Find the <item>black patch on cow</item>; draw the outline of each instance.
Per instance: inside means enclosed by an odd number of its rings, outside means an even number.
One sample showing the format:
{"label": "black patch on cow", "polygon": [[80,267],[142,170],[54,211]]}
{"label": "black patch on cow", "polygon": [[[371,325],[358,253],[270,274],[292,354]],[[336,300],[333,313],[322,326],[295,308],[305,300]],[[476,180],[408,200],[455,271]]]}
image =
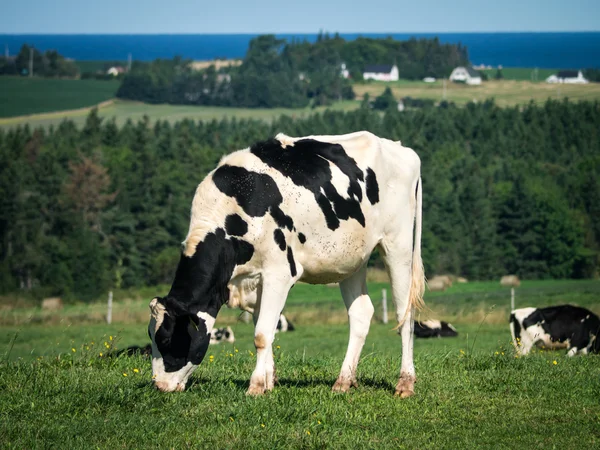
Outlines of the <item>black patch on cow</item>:
{"label": "black patch on cow", "polygon": [[306,242],[306,238],[304,234],[300,232],[299,234],[298,232],[298,238],[301,244],[304,244]]}
{"label": "black patch on cow", "polygon": [[288,216],[282,211],[278,205],[276,206],[272,206],[270,210],[271,215],[279,227],[284,228],[284,227],[291,231],[292,231],[293,227],[293,222],[292,218]]}
{"label": "black patch on cow", "polygon": [[288,246],[287,251],[287,256],[288,262],[290,266],[290,269],[292,277],[296,277],[297,273],[295,262],[293,255],[292,248]]}
{"label": "black patch on cow", "polygon": [[278,228],[274,230],[274,239],[277,244],[282,251],[286,251],[286,242],[285,237],[281,229]]}
{"label": "black patch on cow", "polygon": [[[341,145],[321,142],[311,139],[300,139],[292,146],[283,147],[280,141],[272,139],[264,142],[258,143],[251,147],[250,151],[268,165],[279,171],[285,176],[291,179],[294,184],[305,188],[312,192],[325,217],[328,228],[334,230],[338,228],[341,220],[356,219],[364,228],[365,220],[360,205],[363,195],[359,181],[364,181],[364,175],[354,159],[347,154]],[[332,175],[330,163],[335,165],[349,178],[349,186],[347,191],[349,199],[343,198],[336,190],[332,183]]]}
{"label": "black patch on cow", "polygon": [[180,370],[188,361],[198,365],[205,355],[210,339],[207,333],[205,322],[197,317],[198,312],[205,312],[216,318],[218,312],[229,297],[229,290],[227,286],[236,265],[242,265],[250,260],[254,252],[254,247],[249,243],[235,237],[227,238],[223,228],[217,228],[214,232],[208,233],[202,242],[198,242],[194,255],[189,257],[182,254],[170,292],[167,297],[157,299],[166,309],[162,324],[155,333],[155,341],[164,361],[166,372]]}
{"label": "black patch on cow", "polygon": [[225,220],[225,229],[227,233],[232,236],[244,236],[248,231],[248,224],[237,214],[233,214],[227,216]]}
{"label": "black patch on cow", "polygon": [[293,229],[293,220],[282,211],[280,207],[283,199],[275,180],[268,175],[251,171],[241,167],[223,165],[217,169],[213,175],[213,181],[218,189],[226,195],[235,198],[237,202],[248,215],[252,217],[262,217],[269,212],[279,227],[284,228]]}
{"label": "black patch on cow", "polygon": [[377,180],[376,175],[371,168],[367,168],[366,183],[366,193],[367,197],[372,205],[379,202],[379,189]]}
{"label": "black patch on cow", "polygon": [[[589,346],[590,342],[590,335],[598,336],[600,332],[600,319],[593,313],[587,309],[570,305],[562,305],[537,309],[531,314],[522,320],[522,325],[525,330],[530,326],[538,324],[543,328],[544,332],[549,335],[552,342],[564,342],[569,339],[569,348],[576,348],[580,350]],[[599,351],[594,344],[592,351]]]}
{"label": "black patch on cow", "polygon": [[514,314],[515,313],[511,313],[509,321],[513,326],[514,336],[515,340],[520,340],[521,336],[521,326],[519,322],[516,318]]}

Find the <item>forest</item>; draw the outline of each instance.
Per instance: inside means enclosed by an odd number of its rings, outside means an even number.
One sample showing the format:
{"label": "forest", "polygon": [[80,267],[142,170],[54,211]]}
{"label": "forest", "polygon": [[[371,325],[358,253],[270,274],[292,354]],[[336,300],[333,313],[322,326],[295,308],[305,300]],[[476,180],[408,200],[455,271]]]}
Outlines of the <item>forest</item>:
{"label": "forest", "polygon": [[30,68],[35,76],[48,77],[67,77],[72,78],[79,75],[79,70],[76,64],[72,61],[67,59],[55,50],[47,50],[42,52],[34,47],[27,44],[23,44],[20,49],[19,53],[13,58],[4,56],[0,56],[0,75],[30,75]]}
{"label": "forest", "polygon": [[295,107],[329,105],[335,101],[355,98],[350,81],[341,76],[341,64],[346,64],[352,81],[361,81],[364,68],[369,64],[397,64],[400,78],[411,79],[420,79],[426,76],[447,77],[455,66],[469,63],[467,51],[462,45],[441,44],[437,38],[402,41],[387,39],[359,38],[348,42],[338,35],[320,34],[314,44],[304,41],[287,42],[272,35],[262,35],[251,40],[245,57],[240,67],[224,69],[219,73],[212,67],[203,71],[193,71],[188,60],[177,57],[169,60],[159,59],[148,63],[136,62],[125,78],[116,96],[126,99],[155,103],[185,104],[248,107]]}
{"label": "forest", "polygon": [[[140,121],[119,126],[112,120],[103,121],[94,109],[80,130],[69,120],[56,127],[32,130],[26,126],[0,132],[0,292],[40,296],[55,295],[89,301],[109,288],[121,288],[171,282],[179,256],[180,244],[187,232],[191,200],[197,184],[214,168],[222,155],[283,132],[293,136],[316,134],[340,134],[364,129],[414,148],[422,159],[424,224],[423,255],[427,276],[444,273],[464,276],[471,280],[490,280],[511,272],[527,279],[598,277],[600,262],[600,102],[549,101],[540,106],[500,108],[491,101],[459,107],[445,103],[435,108],[376,111],[366,106],[351,112],[328,111],[297,119],[284,115],[271,123],[255,120],[228,119],[199,122],[184,120],[177,123]],[[381,264],[376,257],[371,264]]]}

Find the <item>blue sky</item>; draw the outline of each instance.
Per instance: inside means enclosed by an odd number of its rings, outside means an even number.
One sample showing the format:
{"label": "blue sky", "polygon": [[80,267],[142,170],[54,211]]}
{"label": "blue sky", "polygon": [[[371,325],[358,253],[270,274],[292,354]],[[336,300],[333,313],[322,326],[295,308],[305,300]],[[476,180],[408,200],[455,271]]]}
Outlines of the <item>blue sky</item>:
{"label": "blue sky", "polygon": [[100,33],[152,34],[165,33],[313,33],[323,30],[334,32],[412,32],[575,31],[600,31],[600,0],[460,0],[300,0],[227,0],[223,1],[187,0],[105,0],[97,1],[75,0],[3,0],[0,4],[0,33],[18,34],[35,33],[45,34]]}

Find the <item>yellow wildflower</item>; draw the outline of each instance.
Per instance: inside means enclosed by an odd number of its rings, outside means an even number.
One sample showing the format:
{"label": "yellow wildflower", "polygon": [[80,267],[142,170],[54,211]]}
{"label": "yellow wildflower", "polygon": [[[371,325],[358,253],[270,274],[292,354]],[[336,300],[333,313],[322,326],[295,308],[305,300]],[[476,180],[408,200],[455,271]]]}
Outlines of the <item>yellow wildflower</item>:
{"label": "yellow wildflower", "polygon": [[280,349],[280,346],[278,345],[277,344],[276,349]]}
{"label": "yellow wildflower", "polygon": [[134,373],[139,373],[139,369],[135,368],[133,370]]}
{"label": "yellow wildflower", "polygon": [[261,424],[261,427],[263,428],[266,426],[263,424]]}
{"label": "yellow wildflower", "polygon": [[126,377],[128,376],[127,373],[123,373],[123,376]]}
{"label": "yellow wildflower", "polygon": [[76,351],[76,349],[74,348],[72,348],[72,352],[75,353]]}
{"label": "yellow wildflower", "polygon": [[556,360],[554,360],[553,363],[553,365],[557,365],[558,364]]}
{"label": "yellow wildflower", "polygon": [[307,435],[310,435],[311,434],[309,430],[306,430]]}
{"label": "yellow wildflower", "polygon": [[113,336],[111,334],[109,337],[110,342],[111,341],[113,340]]}
{"label": "yellow wildflower", "polygon": [[101,353],[100,351],[99,356],[102,357],[103,355],[102,351]]}

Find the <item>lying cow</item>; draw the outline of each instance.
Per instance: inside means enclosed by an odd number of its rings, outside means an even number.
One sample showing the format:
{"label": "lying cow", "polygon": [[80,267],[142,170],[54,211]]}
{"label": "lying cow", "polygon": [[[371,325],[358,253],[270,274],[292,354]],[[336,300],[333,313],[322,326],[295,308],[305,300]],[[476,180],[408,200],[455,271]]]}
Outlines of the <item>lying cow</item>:
{"label": "lying cow", "polygon": [[279,318],[275,332],[283,332],[294,331],[295,329],[294,325],[282,314],[281,314]]}
{"label": "lying cow", "polygon": [[218,328],[211,330],[210,337],[210,344],[218,344],[222,342],[234,343],[235,339],[234,334],[230,326],[222,328]]}
{"label": "lying cow", "polygon": [[440,337],[453,337],[458,336],[458,333],[454,327],[450,324],[446,322],[437,320],[429,320],[425,321],[415,321],[414,326],[414,332],[415,336],[419,338]]}
{"label": "lying cow", "polygon": [[578,353],[586,354],[590,352],[600,352],[600,341],[597,337],[600,333],[600,318],[587,309],[570,305],[562,305],[543,308],[523,308],[512,311],[510,318],[510,327],[514,345],[518,353],[524,355],[528,354],[534,345],[551,349],[568,348],[567,356],[572,356]]}
{"label": "lying cow", "polygon": [[346,135],[294,138],[282,135],[225,156],[218,165],[198,186],[192,203],[190,225],[172,287],[167,296],[154,298],[150,303],[151,315],[149,330],[153,345],[153,376],[156,387],[163,391],[183,391],[190,376],[205,357],[216,316],[223,305],[253,311],[255,323],[254,342],[258,356],[247,394],[259,395],[274,388],[275,372],[272,347],[277,322],[291,287],[298,281],[319,284],[339,282],[343,299],[348,311],[350,336],[347,352],[333,390],[346,393],[356,382],[356,369],[374,311],[366,289],[366,266],[371,252],[379,247],[390,276],[397,320],[402,328],[402,365],[395,393],[403,398],[414,394],[415,372],[413,362],[413,308],[423,306],[424,276],[421,256],[422,210],[422,190],[420,180],[420,160],[416,153],[397,142],[379,138],[368,132],[358,132]]}

